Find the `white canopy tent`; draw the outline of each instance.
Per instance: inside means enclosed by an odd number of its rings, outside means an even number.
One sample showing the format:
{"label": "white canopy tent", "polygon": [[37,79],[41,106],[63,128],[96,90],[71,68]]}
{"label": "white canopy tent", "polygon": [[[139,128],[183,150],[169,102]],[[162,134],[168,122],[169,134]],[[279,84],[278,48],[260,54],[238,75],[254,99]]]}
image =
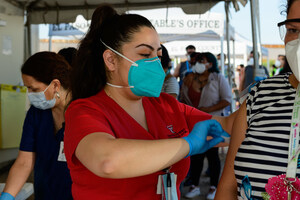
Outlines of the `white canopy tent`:
{"label": "white canopy tent", "polygon": [[[29,45],[31,43],[30,32],[30,24],[36,24],[47,23],[52,24],[67,23],[75,21],[77,15],[82,14],[87,20],[91,19],[92,14],[94,9],[101,3],[109,3],[120,12],[124,12],[130,10],[142,10],[149,9],[158,8],[181,7],[185,13],[191,14],[195,13],[198,14],[202,14],[218,3],[224,1],[225,1],[227,6],[231,1],[233,4],[235,9],[239,10],[238,2],[245,6],[248,0],[177,0],[75,0],[77,1],[71,0],[4,0],[24,10],[27,18],[26,24],[27,30],[27,41]],[[27,55],[25,57],[29,56],[31,53],[30,45],[26,47],[25,51]]]}
{"label": "white canopy tent", "polygon": [[[77,15],[81,14],[87,19],[91,19],[92,14],[95,8],[101,3],[109,3],[120,12],[124,12],[130,10],[141,10],[158,8],[175,7],[181,7],[185,13],[190,14],[202,14],[218,3],[226,0],[75,0],[77,1],[71,0],[4,0],[22,9],[26,10],[28,18],[28,23],[33,24],[47,23],[54,24],[72,22],[74,21]],[[236,10],[238,10],[239,6],[237,2],[240,2],[244,7],[248,0],[229,0],[225,2],[232,2]]]}

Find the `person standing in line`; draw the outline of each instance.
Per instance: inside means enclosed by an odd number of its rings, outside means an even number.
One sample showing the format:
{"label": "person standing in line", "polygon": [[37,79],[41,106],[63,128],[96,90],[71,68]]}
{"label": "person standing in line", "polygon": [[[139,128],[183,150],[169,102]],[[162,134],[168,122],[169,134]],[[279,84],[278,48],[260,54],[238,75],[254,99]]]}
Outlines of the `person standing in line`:
{"label": "person standing in line", "polygon": [[72,183],[69,170],[67,167],[64,151],[64,116],[65,108],[71,96],[69,92],[70,84],[69,76],[71,72],[71,67],[63,57],[53,52],[39,52],[28,58],[21,68],[23,82],[28,89],[28,96],[31,106],[26,115],[23,127],[22,137],[17,158],[9,172],[5,187],[0,197],[0,200],[14,200],[28,178],[33,169],[34,173],[34,193],[35,199],[42,200],[69,200],[73,199],[71,193],[71,185]]}
{"label": "person standing in line", "polygon": [[186,72],[190,72],[191,70],[191,54],[195,52],[196,50],[195,46],[191,45],[188,45],[186,48],[186,52],[187,60],[178,64],[175,69],[173,75],[175,78],[179,77],[179,85],[181,88],[182,82]]}
{"label": "person standing in line", "polygon": [[[253,70],[255,69],[254,64],[253,51],[250,52],[250,57],[248,61],[246,68],[245,66],[244,77],[242,77],[243,82],[241,90],[242,91],[252,84],[256,82],[264,79],[268,77],[269,77],[269,73],[266,67],[261,65],[259,65],[258,69]],[[254,74],[255,71],[255,77],[253,76]],[[259,55],[258,53],[258,57],[259,59]]]}
{"label": "person standing in line", "polygon": [[[215,115],[222,116],[225,107],[229,105],[232,99],[230,87],[228,82],[225,78],[219,71],[216,57],[210,52],[200,53],[200,56],[196,57],[196,63],[193,67],[193,72],[186,77],[187,80],[193,80],[190,82],[184,80],[180,96],[181,98],[181,102],[200,110]],[[211,186],[206,198],[209,199],[214,199],[221,169],[218,149],[216,146],[201,154],[195,155],[191,157],[190,179],[193,181],[189,191],[185,196],[187,198],[193,198],[200,195],[199,181],[203,166],[204,158],[207,157],[209,166],[210,174],[209,172]]]}
{"label": "person standing in line", "polygon": [[[234,117],[223,118],[211,115],[180,103],[174,97],[160,92],[166,75],[158,57],[162,55],[161,47],[158,34],[149,20],[139,15],[133,14],[125,14],[119,15],[110,5],[102,4],[93,13],[90,29],[81,43],[78,51],[76,64],[73,71],[71,84],[72,100],[66,111],[65,152],[73,183],[72,192],[74,199],[79,200],[93,199],[126,200],[142,199],[147,200],[159,200],[163,197],[175,199],[180,197],[179,185],[186,175],[189,167],[189,156],[201,153],[223,141],[225,136],[229,136],[221,129],[222,124],[225,130],[230,133]],[[207,141],[207,135],[212,136],[212,140]]]}
{"label": "person standing in line", "polygon": [[179,85],[175,77],[170,73],[171,67],[171,60],[169,56],[168,52],[165,46],[161,44],[162,52],[162,56],[160,57],[162,66],[164,70],[166,75],[165,78],[164,83],[161,91],[169,94],[177,99],[177,98],[179,94]]}
{"label": "person standing in line", "polygon": [[286,58],[285,55],[278,55],[277,61],[276,59],[274,66],[275,64],[276,70],[274,74],[275,75],[281,74],[280,73],[282,69],[283,71],[283,66],[284,68]]}
{"label": "person standing in line", "polygon": [[289,199],[294,200],[300,198],[299,190],[300,186],[299,180],[300,174],[300,170],[298,166],[299,140],[299,112],[300,72],[300,0],[288,0],[286,8],[287,18],[285,21],[278,23],[282,39],[284,40],[286,57],[292,73],[281,74],[264,80],[256,84],[251,90],[246,100],[241,106],[235,120],[232,135],[224,169],[221,177],[215,200],[232,199],[243,199],[247,200],[262,199]]}

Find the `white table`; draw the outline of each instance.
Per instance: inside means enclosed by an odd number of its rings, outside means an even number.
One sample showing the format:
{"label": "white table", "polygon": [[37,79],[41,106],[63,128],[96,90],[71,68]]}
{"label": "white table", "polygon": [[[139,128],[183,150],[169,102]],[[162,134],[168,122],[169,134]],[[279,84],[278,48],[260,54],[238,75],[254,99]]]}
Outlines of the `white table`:
{"label": "white table", "polygon": [[[15,200],[25,200],[32,195],[34,191],[33,186],[33,184],[31,183],[25,183],[21,190],[16,197]],[[3,191],[5,184],[6,183],[0,183],[0,194]]]}

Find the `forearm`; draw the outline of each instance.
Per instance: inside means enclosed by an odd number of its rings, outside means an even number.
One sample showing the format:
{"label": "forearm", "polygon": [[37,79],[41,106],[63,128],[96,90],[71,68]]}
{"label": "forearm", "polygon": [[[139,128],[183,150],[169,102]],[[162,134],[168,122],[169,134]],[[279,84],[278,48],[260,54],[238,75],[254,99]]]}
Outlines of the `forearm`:
{"label": "forearm", "polygon": [[[189,144],[183,139],[146,140],[141,140],[119,139],[112,138],[103,140],[101,133],[93,133],[82,141],[83,146],[77,146],[76,155],[83,164],[91,171],[100,177],[111,178],[122,178],[135,177],[150,174],[163,169],[169,167],[183,158],[189,153]],[[88,139],[88,145],[84,145],[85,139]],[[92,142],[103,141],[97,145]]]}
{"label": "forearm", "polygon": [[220,181],[218,185],[218,189],[215,198],[215,200],[225,200],[223,199],[230,200],[237,200],[237,185],[235,180],[233,180],[233,182],[226,181],[224,177],[222,176]]}
{"label": "forearm", "polygon": [[173,75],[175,77],[179,77],[180,65],[180,63],[179,63],[174,70]]}
{"label": "forearm", "polygon": [[27,180],[33,168],[33,164],[32,167],[22,163],[19,163],[16,161],[11,168],[9,172],[5,187],[3,191],[8,193],[15,197],[19,192]]}
{"label": "forearm", "polygon": [[217,111],[223,109],[229,105],[231,104],[229,102],[225,100],[222,100],[220,101],[216,104],[212,106],[208,107],[207,108],[209,113],[212,112]]}

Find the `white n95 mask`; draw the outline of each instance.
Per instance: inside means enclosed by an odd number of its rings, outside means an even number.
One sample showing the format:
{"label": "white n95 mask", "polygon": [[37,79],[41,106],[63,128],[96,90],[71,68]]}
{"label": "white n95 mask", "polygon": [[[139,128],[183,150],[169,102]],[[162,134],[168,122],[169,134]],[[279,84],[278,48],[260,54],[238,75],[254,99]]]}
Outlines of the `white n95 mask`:
{"label": "white n95 mask", "polygon": [[280,67],[281,66],[281,62],[278,60],[276,60],[274,65],[277,67]]}
{"label": "white n95 mask", "polygon": [[298,39],[293,40],[287,43],[286,43],[285,47],[286,57],[290,67],[293,73],[299,82],[300,80],[300,44],[300,34],[298,38]]}
{"label": "white n95 mask", "polygon": [[192,71],[195,73],[202,74],[206,69],[206,68],[205,64],[197,62],[196,63],[192,68]]}

